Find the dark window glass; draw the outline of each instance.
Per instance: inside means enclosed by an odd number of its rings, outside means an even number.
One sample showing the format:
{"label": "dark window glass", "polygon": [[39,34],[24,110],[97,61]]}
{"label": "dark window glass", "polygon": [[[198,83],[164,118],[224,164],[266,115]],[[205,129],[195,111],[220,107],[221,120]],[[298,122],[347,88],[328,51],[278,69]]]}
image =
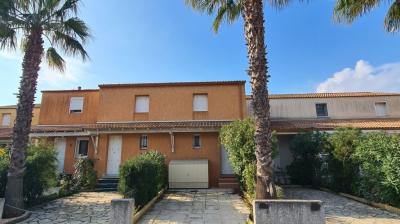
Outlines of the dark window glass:
{"label": "dark window glass", "polygon": [[200,135],[195,135],[193,139],[193,147],[196,148],[200,148],[201,146]]}
{"label": "dark window glass", "polygon": [[143,149],[147,149],[148,145],[148,140],[147,135],[142,135],[140,138],[140,148]]}
{"label": "dark window glass", "polygon": [[87,140],[80,140],[79,143],[78,155],[81,156],[87,156],[88,152],[88,145],[89,141]]}
{"label": "dark window glass", "polygon": [[316,109],[317,117],[327,117],[328,115],[327,104],[325,103],[320,103],[316,104]]}

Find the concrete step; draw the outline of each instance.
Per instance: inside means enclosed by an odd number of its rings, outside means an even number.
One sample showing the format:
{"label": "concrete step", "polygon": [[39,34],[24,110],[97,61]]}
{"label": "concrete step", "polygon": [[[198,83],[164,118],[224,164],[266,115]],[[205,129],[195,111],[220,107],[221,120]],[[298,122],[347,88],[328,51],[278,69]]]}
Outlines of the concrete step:
{"label": "concrete step", "polygon": [[239,183],[219,183],[219,188],[228,188],[235,189],[239,189]]}
{"label": "concrete step", "polygon": [[119,190],[116,188],[97,188],[97,187],[93,190],[96,192],[113,192]]}

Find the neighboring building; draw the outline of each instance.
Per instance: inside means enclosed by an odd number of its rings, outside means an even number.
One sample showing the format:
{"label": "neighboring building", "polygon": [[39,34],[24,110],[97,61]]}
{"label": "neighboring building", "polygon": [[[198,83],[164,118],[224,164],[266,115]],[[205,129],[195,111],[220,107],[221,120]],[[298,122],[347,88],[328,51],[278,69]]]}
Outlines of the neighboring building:
{"label": "neighboring building", "polygon": [[126,160],[148,150],[156,150],[164,154],[168,163],[172,160],[185,160],[189,162],[193,160],[208,160],[209,187],[215,187],[220,186],[220,178],[233,174],[222,146],[219,142],[219,131],[221,126],[238,119],[247,117],[246,110],[245,81],[225,81],[223,82],[167,83],[99,85],[99,89],[91,90],[77,90],[43,91],[39,125],[33,128],[31,136],[45,138],[49,141],[54,143],[58,153],[59,170],[68,173],[72,173],[75,160],[80,157],[88,157],[95,161],[95,169],[100,177],[118,175],[119,165]]}
{"label": "neighboring building", "polygon": [[[16,116],[16,110],[17,106],[15,105],[11,105],[7,106],[0,106],[0,147],[8,146],[11,142],[12,127],[13,127],[15,122]],[[33,126],[38,124],[39,120],[40,108],[40,104],[34,104],[32,123]]]}
{"label": "neighboring building", "polygon": [[[284,171],[287,166],[292,162],[292,157],[289,149],[291,140],[299,131],[306,130],[310,130],[331,131],[336,128],[341,127],[354,127],[366,131],[381,130],[395,133],[400,131],[400,94],[395,93],[354,92],[356,93],[322,93],[300,94],[278,94],[270,96],[272,128],[277,131],[279,144],[279,154],[274,163],[275,169]],[[250,115],[252,113],[251,102],[251,98],[247,96],[247,104]]]}

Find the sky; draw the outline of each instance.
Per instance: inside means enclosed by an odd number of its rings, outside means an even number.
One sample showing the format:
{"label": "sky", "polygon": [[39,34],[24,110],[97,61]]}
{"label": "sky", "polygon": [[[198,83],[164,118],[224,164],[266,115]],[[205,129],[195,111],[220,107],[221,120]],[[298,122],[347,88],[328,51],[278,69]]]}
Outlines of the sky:
{"label": "sky", "polygon": [[[99,84],[118,83],[235,80],[249,80],[246,72],[247,66],[247,52],[243,32],[243,22],[241,18],[233,24],[223,23],[218,33],[214,33],[211,28],[213,17],[194,11],[181,0],[162,1],[158,0],[127,0],[109,1],[83,0],[79,16],[90,26],[93,37],[86,45],[90,60],[83,62],[78,58],[65,57],[68,69],[62,74],[49,68],[43,63],[40,70],[36,102],[40,104],[41,90],[75,89],[79,86],[85,89],[97,88]],[[394,34],[386,33],[383,27],[384,16],[389,6],[385,3],[368,14],[358,19],[353,24],[341,24],[333,22],[332,15],[335,0],[295,2],[281,10],[272,9],[265,0],[265,14],[266,40],[270,80],[268,87],[271,93],[339,92],[356,91],[379,91],[400,92],[400,33]],[[20,50],[14,52],[0,51],[0,105],[15,104],[21,73],[21,62],[23,55]],[[251,90],[247,81],[246,91],[249,95]]]}

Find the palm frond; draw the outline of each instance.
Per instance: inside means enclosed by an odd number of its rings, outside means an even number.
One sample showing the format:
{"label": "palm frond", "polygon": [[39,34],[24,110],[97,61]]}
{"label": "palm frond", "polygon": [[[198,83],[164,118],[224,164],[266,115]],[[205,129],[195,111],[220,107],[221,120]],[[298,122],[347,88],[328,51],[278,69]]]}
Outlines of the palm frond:
{"label": "palm frond", "polygon": [[17,39],[16,35],[16,31],[5,24],[4,23],[0,23],[0,50],[9,49],[14,50],[16,47]]}
{"label": "palm frond", "polygon": [[64,4],[57,10],[55,11],[55,15],[58,17],[66,17],[64,16],[71,12],[76,15],[78,10],[77,11],[78,7],[79,0],[65,0]]}
{"label": "palm frond", "polygon": [[86,51],[78,40],[71,36],[62,32],[58,31],[54,31],[52,36],[53,38],[53,42],[68,54],[73,55],[73,56],[80,55],[81,56],[83,60],[85,60],[89,57]]}
{"label": "palm frond", "polygon": [[269,0],[269,4],[274,8],[279,9],[281,9],[286,6],[292,1],[290,0]]}
{"label": "palm frond", "polygon": [[48,64],[51,68],[59,70],[60,72],[64,72],[65,70],[65,62],[63,58],[59,55],[55,48],[51,47],[47,49],[46,54],[46,59]]}
{"label": "palm frond", "polygon": [[391,6],[389,9],[384,21],[385,29],[389,32],[395,32],[400,30],[400,3],[399,1],[395,1]]}
{"label": "palm frond", "polygon": [[75,36],[79,36],[84,43],[89,36],[90,38],[90,33],[89,29],[85,23],[85,22],[76,17],[73,17],[64,22],[62,25],[63,30],[69,35]]}
{"label": "palm frond", "polygon": [[185,0],[186,4],[191,6],[192,8],[201,12],[206,13],[210,15],[216,15],[212,27],[214,32],[218,32],[220,25],[224,20],[230,23],[234,22],[241,14],[242,0]]}
{"label": "palm frond", "polygon": [[381,1],[379,0],[337,0],[334,10],[334,17],[335,21],[342,22],[346,22],[350,23],[354,21],[354,19],[370,11],[376,7],[378,6]]}

